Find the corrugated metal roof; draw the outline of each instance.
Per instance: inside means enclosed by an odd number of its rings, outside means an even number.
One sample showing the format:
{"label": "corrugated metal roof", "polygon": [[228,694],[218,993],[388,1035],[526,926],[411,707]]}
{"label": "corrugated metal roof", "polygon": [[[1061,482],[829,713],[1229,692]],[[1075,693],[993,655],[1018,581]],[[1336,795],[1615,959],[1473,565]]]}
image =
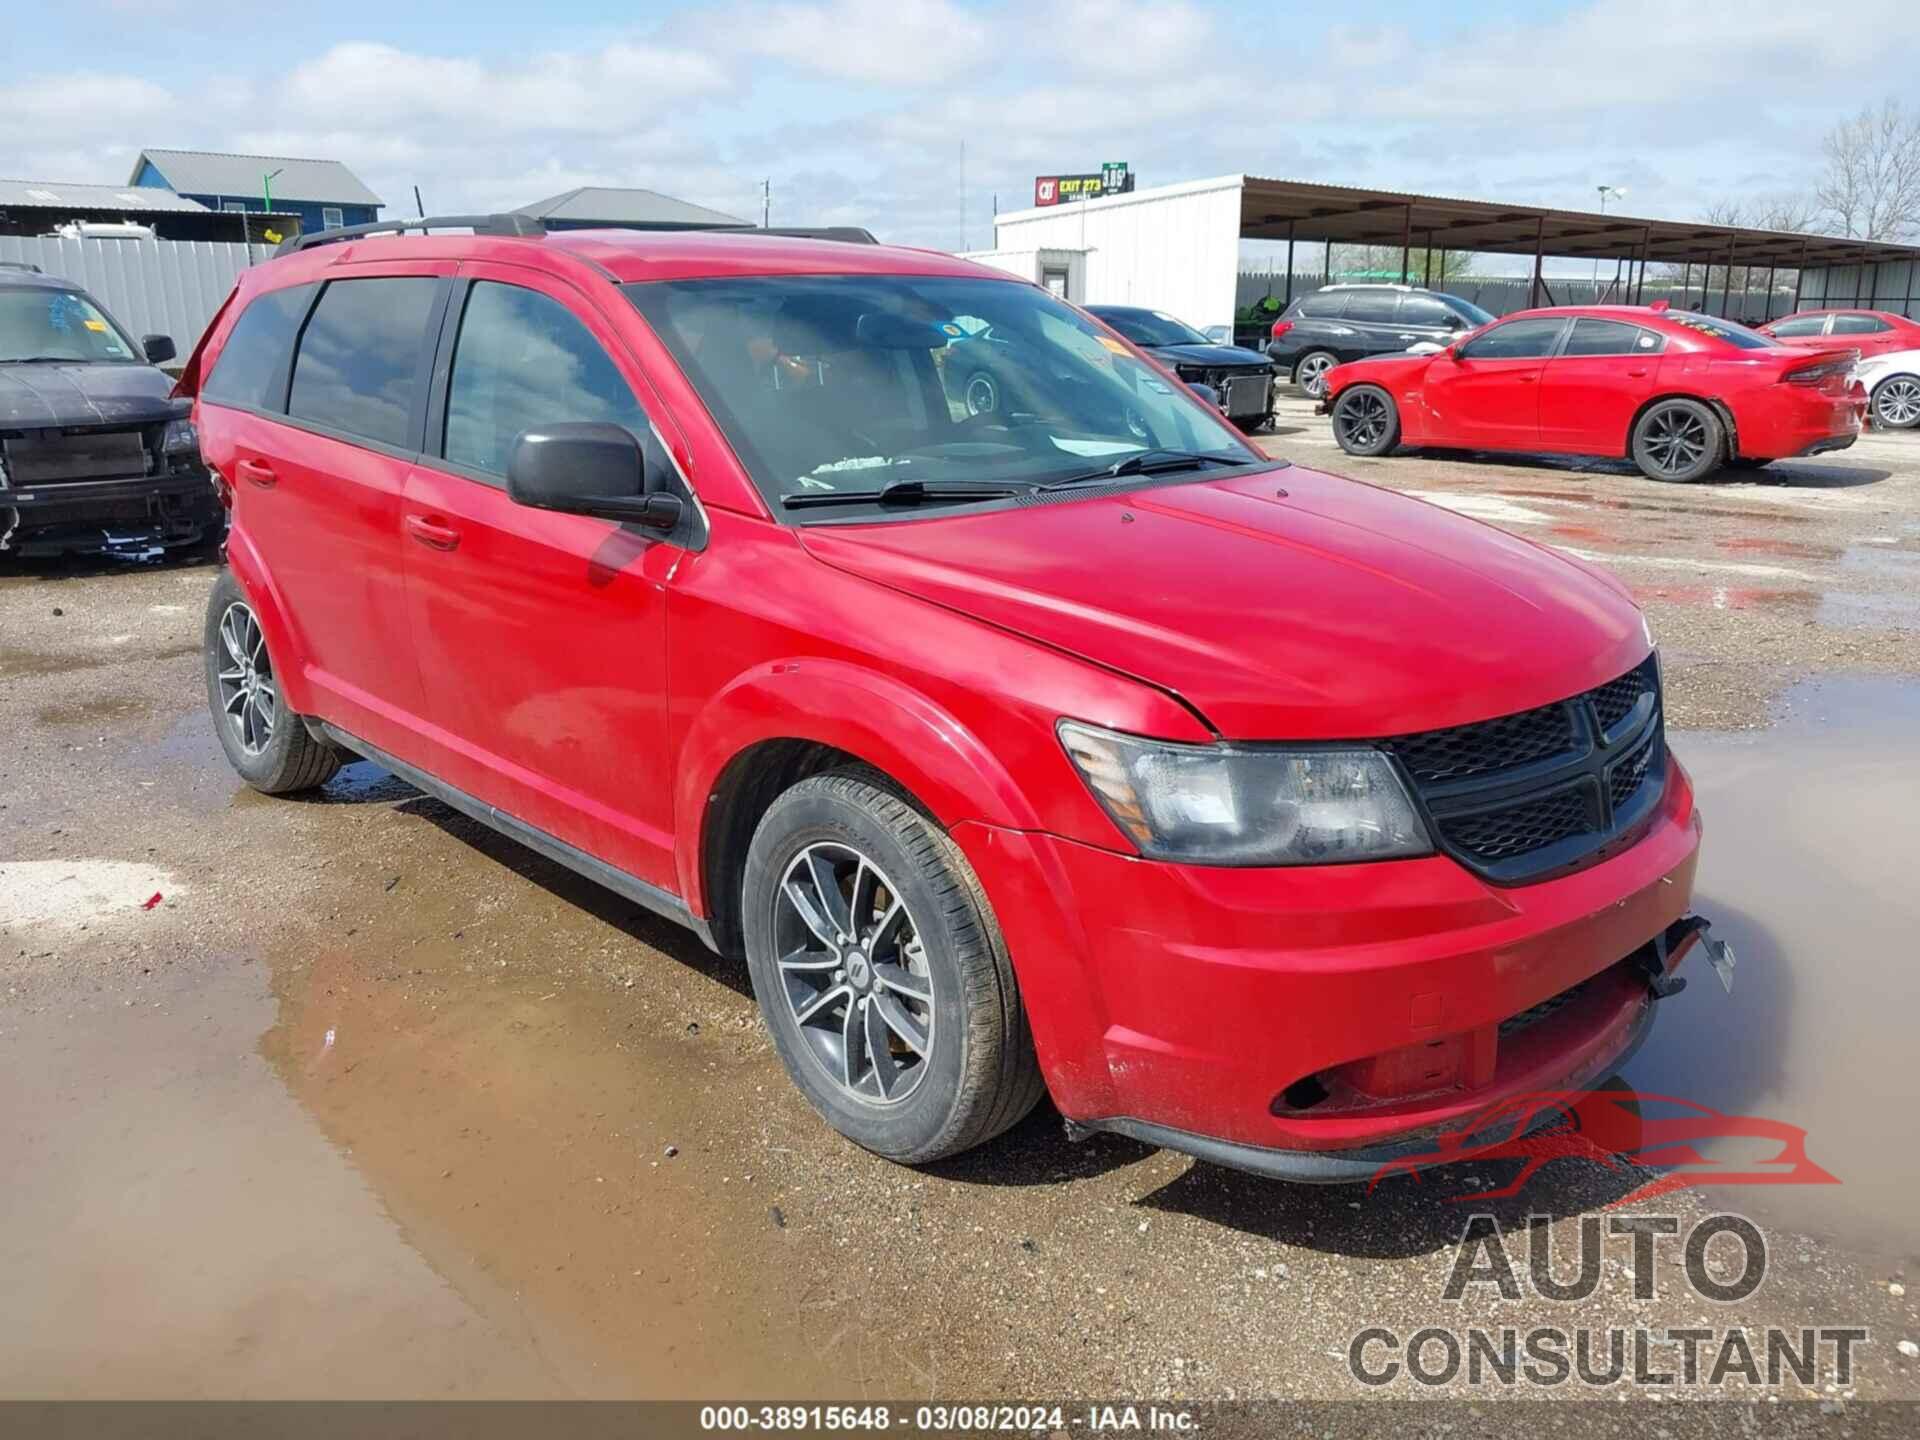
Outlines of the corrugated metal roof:
{"label": "corrugated metal roof", "polygon": [[44,181],[0,179],[0,208],[44,209],[56,211],[171,212],[210,213],[207,207],[184,196],[162,189],[128,186],[117,187]]}
{"label": "corrugated metal roof", "polygon": [[581,187],[520,207],[514,212],[549,220],[619,224],[679,224],[692,226],[749,225],[749,221],[643,188]]}
{"label": "corrugated metal roof", "polygon": [[130,181],[139,175],[143,162],[150,161],[176,192],[239,197],[261,195],[263,175],[280,169],[270,184],[275,201],[384,206],[384,202],[340,162],[332,160],[159,149],[143,149],[130,174]]}

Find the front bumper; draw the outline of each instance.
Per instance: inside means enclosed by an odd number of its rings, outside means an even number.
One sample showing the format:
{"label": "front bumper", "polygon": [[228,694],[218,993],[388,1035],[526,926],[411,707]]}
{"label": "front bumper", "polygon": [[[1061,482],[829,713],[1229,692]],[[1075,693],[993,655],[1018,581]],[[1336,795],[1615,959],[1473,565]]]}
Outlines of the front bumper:
{"label": "front bumper", "polygon": [[[1639,1043],[1650,1020],[1647,982],[1623,962],[1681,919],[1689,909],[1701,827],[1686,772],[1675,762],[1655,817],[1638,843],[1594,865],[1547,881],[1503,888],[1477,878],[1446,857],[1298,869],[1239,869],[1166,865],[1041,835],[963,823],[952,832],[980,875],[1008,942],[1051,1093],[1063,1116],[1079,1126],[1111,1129],[1230,1164],[1297,1179],[1352,1179],[1511,1094],[1578,1087],[1607,1075]],[[1548,1018],[1507,1026],[1538,1010]],[[1549,1006],[1572,990],[1579,1002]]]}
{"label": "front bumper", "polygon": [[26,556],[81,552],[102,552],[141,555],[197,543],[223,525],[223,509],[206,470],[185,470],[162,475],[102,481],[66,481],[0,491],[0,552]]}

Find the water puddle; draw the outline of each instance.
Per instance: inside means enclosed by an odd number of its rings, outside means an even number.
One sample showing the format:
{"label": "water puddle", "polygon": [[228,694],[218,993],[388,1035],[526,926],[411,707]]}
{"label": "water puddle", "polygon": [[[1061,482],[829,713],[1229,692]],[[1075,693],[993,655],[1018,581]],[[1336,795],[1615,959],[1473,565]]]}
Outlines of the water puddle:
{"label": "water puddle", "polygon": [[1911,870],[1920,848],[1920,814],[1913,805],[1914,756],[1920,751],[1920,684],[1887,680],[1829,679],[1797,686],[1784,699],[1791,716],[1769,730],[1739,734],[1675,733],[1673,747],[1696,779],[1706,824],[1696,906],[1734,946],[1740,959],[1732,995],[1723,994],[1705,964],[1692,964],[1689,989],[1663,1004],[1653,1036],[1626,1073],[1640,1091],[1694,1100],[1730,1115],[1762,1116],[1805,1128],[1807,1155],[1841,1179],[1838,1186],[1773,1185],[1707,1188],[1731,1208],[1863,1249],[1911,1257],[1917,1246],[1912,1197],[1920,1188],[1920,1151],[1898,1138],[1914,1130],[1914,1019],[1920,1015],[1920,969],[1915,963],[1920,901]]}

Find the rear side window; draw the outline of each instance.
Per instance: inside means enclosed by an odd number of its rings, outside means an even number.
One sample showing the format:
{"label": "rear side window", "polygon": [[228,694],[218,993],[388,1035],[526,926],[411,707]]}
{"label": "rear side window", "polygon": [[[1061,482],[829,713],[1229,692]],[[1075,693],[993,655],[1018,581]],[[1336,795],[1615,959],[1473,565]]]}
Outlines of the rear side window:
{"label": "rear side window", "polygon": [[295,362],[288,408],[288,416],[396,448],[409,446],[413,411],[420,394],[420,371],[427,326],[440,282],[431,276],[335,280],[326,287],[303,334]]}
{"label": "rear side window", "polygon": [[1564,321],[1557,319],[1531,319],[1508,322],[1486,331],[1468,345],[1462,353],[1464,359],[1537,358],[1546,356],[1552,349],[1564,325]]}
{"label": "rear side window", "polygon": [[1771,332],[1778,337],[1802,337],[1819,335],[1824,332],[1826,316],[1806,316],[1784,320],[1770,326]]}
{"label": "rear side window", "polygon": [[257,295],[240,315],[222,347],[213,370],[199,390],[204,399],[223,405],[277,411],[283,408],[287,366],[298,327],[311,302],[315,286],[301,285]]}
{"label": "rear side window", "polygon": [[1334,318],[1340,316],[1346,307],[1350,292],[1340,291],[1320,291],[1306,297],[1300,302],[1298,314],[1306,318]]}
{"label": "rear side window", "polygon": [[1360,291],[1352,295],[1343,318],[1352,321],[1364,323],[1393,323],[1397,311],[1400,297],[1394,292]]}
{"label": "rear side window", "polygon": [[1591,357],[1657,353],[1662,347],[1662,337],[1629,323],[1589,318],[1577,319],[1562,355]]}
{"label": "rear side window", "polygon": [[1831,334],[1865,334],[1889,331],[1892,327],[1885,321],[1876,316],[1868,315],[1840,315],[1835,317]]}
{"label": "rear side window", "polygon": [[638,403],[609,356],[582,323],[553,298],[518,286],[482,281],[472,285],[459,332],[448,391],[444,454],[449,462],[503,477],[514,441],[524,431],[558,423],[607,422],[642,430],[646,422]]}
{"label": "rear side window", "polygon": [[1450,328],[1459,322],[1456,313],[1440,301],[1429,296],[1409,295],[1402,298],[1398,315],[1399,323],[1434,328]]}

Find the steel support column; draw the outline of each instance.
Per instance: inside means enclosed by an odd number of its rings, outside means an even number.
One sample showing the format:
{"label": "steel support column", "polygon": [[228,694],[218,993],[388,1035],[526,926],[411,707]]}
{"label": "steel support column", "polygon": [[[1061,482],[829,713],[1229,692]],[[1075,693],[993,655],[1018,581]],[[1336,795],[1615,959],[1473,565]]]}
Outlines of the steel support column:
{"label": "steel support column", "polygon": [[1803,240],[1802,252],[1796,274],[1792,309],[1788,313],[1797,313],[1801,302],[1808,251],[1808,242]]}
{"label": "steel support column", "polygon": [[1722,319],[1730,318],[1730,295],[1735,249],[1734,242],[1730,239],[1723,285]]}
{"label": "steel support column", "polygon": [[1287,256],[1287,273],[1285,289],[1286,304],[1290,305],[1293,292],[1293,281],[1296,221],[1290,217],[1288,227]]}
{"label": "steel support column", "polygon": [[1680,308],[1685,309],[1690,307],[1691,273],[1691,260],[1684,263],[1683,282],[1681,302]]}
{"label": "steel support column", "polygon": [[1529,294],[1529,308],[1537,307],[1540,288],[1543,280],[1542,263],[1544,236],[1544,215],[1538,219],[1536,229],[1536,246],[1534,254],[1534,264]]}
{"label": "steel support column", "polygon": [[1775,265],[1770,264],[1768,270],[1764,303],[1762,325],[1771,321],[1771,307],[1776,271]]}
{"label": "steel support column", "polygon": [[1428,231],[1425,240],[1424,288],[1431,289],[1433,282],[1432,270],[1433,266],[1432,232]]}

